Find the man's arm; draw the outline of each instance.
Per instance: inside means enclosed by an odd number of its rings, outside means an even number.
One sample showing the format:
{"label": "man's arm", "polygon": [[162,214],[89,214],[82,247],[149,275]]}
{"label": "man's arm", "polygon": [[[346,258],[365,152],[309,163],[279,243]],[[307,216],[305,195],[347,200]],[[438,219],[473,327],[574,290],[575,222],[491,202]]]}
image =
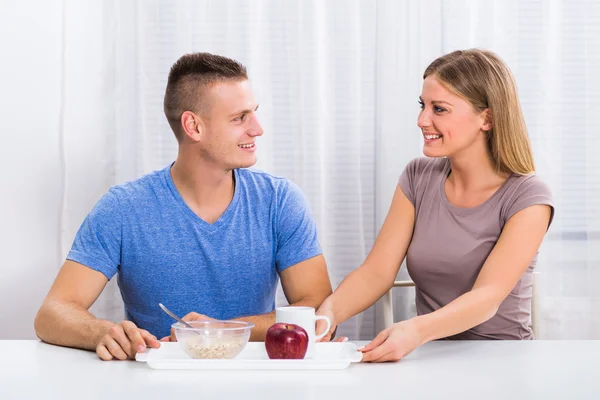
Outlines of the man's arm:
{"label": "man's arm", "polygon": [[[318,308],[323,300],[333,292],[328,274],[325,260],[323,255],[318,255],[298,263],[281,271],[280,275],[282,287],[288,301],[293,306],[309,306]],[[275,312],[266,314],[236,318],[236,320],[250,322],[255,325],[251,332],[251,341],[264,341],[269,327],[275,323]],[[185,321],[206,320],[212,319],[208,316],[193,312],[186,315],[182,318]],[[171,329],[171,337],[165,337],[160,341],[176,341],[173,329]]]}
{"label": "man's arm", "polygon": [[[291,306],[308,306],[318,308],[324,299],[328,297],[332,292],[332,288],[327,270],[326,263],[323,255],[318,255],[287,268],[280,273],[282,287],[286,297]],[[254,324],[250,340],[255,341],[264,341],[268,328],[275,323],[275,311],[268,314],[239,318],[239,320],[250,322]]]}
{"label": "man's arm", "polygon": [[64,264],[35,318],[34,326],[36,333],[40,339],[51,344],[93,350],[102,337],[115,323],[97,319],[87,311],[96,300],[106,285],[108,280],[103,274],[73,261],[67,260]]}
{"label": "man's arm", "polygon": [[95,350],[102,359],[109,360],[113,358],[126,359],[129,355],[132,359],[139,350],[147,344],[152,347],[156,347],[160,345],[154,336],[143,330],[137,329],[133,323],[127,321],[120,324],[95,318],[87,309],[94,303],[108,282],[107,278],[101,273],[76,262],[67,260],[64,264],[48,294],[36,316],[34,325],[37,336],[42,340],[48,343],[64,346],[91,350]]}
{"label": "man's arm", "polygon": [[[307,200],[299,187],[292,182],[286,180],[279,189],[277,207],[278,212],[277,223],[277,242],[276,265],[280,276],[282,287],[289,304],[293,306],[311,306],[317,308],[332,293],[332,289],[328,274],[325,260],[318,242],[316,225],[311,214]],[[275,321],[275,312],[266,315],[242,318],[245,320],[254,323],[255,327],[252,331],[251,340],[258,341],[264,340],[268,329]]]}

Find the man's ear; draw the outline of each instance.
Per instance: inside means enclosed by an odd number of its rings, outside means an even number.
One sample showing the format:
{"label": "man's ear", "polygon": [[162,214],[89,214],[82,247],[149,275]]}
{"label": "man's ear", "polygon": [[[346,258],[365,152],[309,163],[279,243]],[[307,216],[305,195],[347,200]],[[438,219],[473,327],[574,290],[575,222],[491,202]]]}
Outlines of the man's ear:
{"label": "man's ear", "polygon": [[194,142],[199,141],[205,132],[205,127],[200,117],[190,111],[184,111],[181,117],[181,125],[184,135],[190,139]]}

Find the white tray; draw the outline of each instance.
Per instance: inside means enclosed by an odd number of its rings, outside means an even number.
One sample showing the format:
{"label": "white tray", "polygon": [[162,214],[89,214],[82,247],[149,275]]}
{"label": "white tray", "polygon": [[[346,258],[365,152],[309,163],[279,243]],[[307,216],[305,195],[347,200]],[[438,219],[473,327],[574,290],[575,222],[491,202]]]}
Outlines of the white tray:
{"label": "white tray", "polygon": [[149,349],[144,353],[137,353],[136,361],[145,363],[152,369],[184,369],[225,370],[229,369],[240,370],[327,370],[344,369],[354,362],[360,362],[362,358],[362,353],[358,351],[356,345],[352,343],[328,342],[316,344],[314,357],[310,359],[296,360],[273,360],[269,359],[263,342],[249,342],[241,353],[235,359],[192,359],[181,349],[179,343],[164,342],[159,349]]}

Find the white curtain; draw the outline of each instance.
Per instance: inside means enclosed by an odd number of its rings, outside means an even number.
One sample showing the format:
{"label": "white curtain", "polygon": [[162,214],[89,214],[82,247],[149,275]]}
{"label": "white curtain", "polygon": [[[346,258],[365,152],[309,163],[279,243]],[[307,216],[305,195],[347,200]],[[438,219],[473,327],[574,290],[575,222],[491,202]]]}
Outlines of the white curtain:
{"label": "white curtain", "polygon": [[600,148],[600,113],[600,2],[589,0],[563,1],[559,0],[531,1],[446,1],[442,3],[444,33],[442,39],[444,53],[459,48],[480,46],[495,50],[505,59],[515,74],[532,143],[538,173],[550,186],[553,191],[556,209],[556,217],[541,249],[538,267],[541,275],[542,338],[560,338],[577,339],[600,338],[600,295],[596,288],[600,281],[600,161],[596,150]]}
{"label": "white curtain", "polygon": [[[246,64],[260,107],[259,116],[266,133],[259,141],[259,168],[293,179],[305,192],[312,206],[334,287],[365,259],[386,213],[399,175],[407,161],[421,154],[422,139],[416,126],[422,71],[435,57],[458,48],[483,47],[499,52],[515,73],[534,148],[538,171],[555,192],[556,218],[541,251],[539,269],[542,273],[543,338],[600,338],[600,298],[593,287],[600,282],[600,250],[596,250],[600,227],[600,175],[595,154],[598,145],[600,85],[596,74],[600,69],[600,6],[594,1],[545,1],[389,0],[285,1],[265,0],[175,1],[169,0],[64,2],[64,95],[62,116],[65,186],[62,219],[62,248],[65,255],[80,223],[93,204],[108,187],[165,165],[176,157],[176,143],[162,112],[162,98],[169,68],[185,52],[206,51],[232,57]],[[340,333],[356,339],[370,339],[376,332],[376,313],[372,308],[342,325]],[[113,284],[94,306],[94,313],[119,321],[123,313],[118,291]],[[414,315],[413,292],[404,288],[394,292],[396,321]]]}

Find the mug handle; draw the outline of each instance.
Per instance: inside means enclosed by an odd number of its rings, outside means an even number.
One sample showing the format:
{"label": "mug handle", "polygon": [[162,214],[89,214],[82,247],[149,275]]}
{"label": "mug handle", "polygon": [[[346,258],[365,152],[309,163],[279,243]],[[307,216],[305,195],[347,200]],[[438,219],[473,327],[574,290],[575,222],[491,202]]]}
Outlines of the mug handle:
{"label": "mug handle", "polygon": [[324,332],[321,334],[315,337],[315,340],[318,340],[324,337],[329,331],[331,327],[331,323],[330,319],[326,316],[315,316],[315,323],[319,320],[325,320],[327,325],[327,326]]}

